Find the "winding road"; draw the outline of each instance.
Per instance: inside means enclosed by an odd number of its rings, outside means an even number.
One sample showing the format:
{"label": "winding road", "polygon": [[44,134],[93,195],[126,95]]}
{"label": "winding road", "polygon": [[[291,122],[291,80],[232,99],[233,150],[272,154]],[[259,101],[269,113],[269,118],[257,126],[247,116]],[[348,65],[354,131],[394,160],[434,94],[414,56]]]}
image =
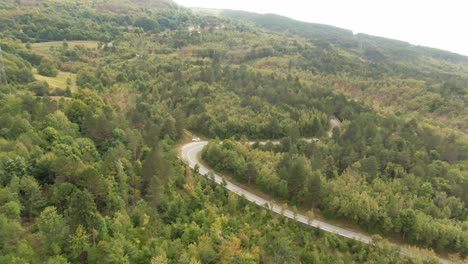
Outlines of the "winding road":
{"label": "winding road", "polygon": [[[232,192],[244,197],[248,200],[260,206],[267,208],[275,213],[282,214],[288,218],[296,220],[301,223],[315,227],[324,231],[337,234],[349,238],[361,241],[365,243],[371,243],[372,241],[371,237],[360,233],[338,227],[319,220],[314,220],[310,221],[308,217],[302,214],[295,214],[292,210],[284,209],[279,205],[273,202],[264,199],[224,179],[225,183],[225,188]],[[197,163],[199,166],[199,174],[207,176],[210,170],[201,163],[198,157],[201,150],[209,143],[206,141],[199,142],[194,142],[184,145],[181,150],[181,158],[188,163],[189,167],[194,168]],[[223,184],[223,177],[215,173],[214,174],[214,181],[218,184]]]}
{"label": "winding road", "polygon": [[[291,210],[282,208],[282,206],[274,202],[265,200],[264,198],[260,197],[225,179],[221,176],[203,165],[199,159],[201,151],[208,143],[207,141],[201,141],[199,142],[194,142],[183,145],[180,152],[181,159],[186,162],[190,168],[195,169],[195,167],[198,163],[199,169],[199,173],[207,178],[210,171],[213,173],[213,180],[218,184],[222,185],[230,191],[244,197],[249,201],[268,209],[276,213],[284,215],[286,217],[307,225],[314,227],[327,232],[332,233],[348,238],[363,242],[363,243],[372,244],[372,238],[365,234],[343,228],[315,219],[311,220],[305,215],[299,213],[295,213]],[[422,256],[421,254],[400,246],[400,252],[405,255],[412,257]],[[452,262],[443,258],[439,258],[441,263],[447,264]],[[333,123],[331,129],[339,124]],[[319,139],[310,139],[308,142],[317,140]],[[279,144],[279,142],[273,141],[273,144]]]}

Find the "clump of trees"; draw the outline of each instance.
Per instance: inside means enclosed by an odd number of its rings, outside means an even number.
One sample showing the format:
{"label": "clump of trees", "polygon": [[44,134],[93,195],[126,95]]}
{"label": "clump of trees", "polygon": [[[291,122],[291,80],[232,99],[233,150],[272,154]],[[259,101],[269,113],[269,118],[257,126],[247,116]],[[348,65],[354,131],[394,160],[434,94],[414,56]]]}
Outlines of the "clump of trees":
{"label": "clump of trees", "polygon": [[52,77],[56,77],[58,73],[58,70],[56,66],[52,62],[48,61],[43,61],[37,66],[38,73],[44,76]]}

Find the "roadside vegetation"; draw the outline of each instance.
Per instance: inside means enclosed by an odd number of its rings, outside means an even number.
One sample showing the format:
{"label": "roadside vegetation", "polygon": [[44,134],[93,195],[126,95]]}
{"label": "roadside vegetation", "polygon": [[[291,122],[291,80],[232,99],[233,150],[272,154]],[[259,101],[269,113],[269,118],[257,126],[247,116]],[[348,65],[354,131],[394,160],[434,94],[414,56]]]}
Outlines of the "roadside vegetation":
{"label": "roadside vegetation", "polygon": [[[216,139],[204,152],[203,157],[213,168],[228,172],[238,180],[297,206],[320,209],[325,216],[355,223],[374,234],[397,236],[416,245],[464,258],[468,255],[468,176],[466,128],[467,57],[368,36],[351,36],[345,31],[303,24],[298,32],[268,24],[296,27],[273,16],[261,20],[228,16],[206,16],[178,6],[169,1],[6,1],[0,3],[0,44],[8,83],[0,83],[0,263],[436,263],[436,259],[409,259],[384,240],[377,239],[375,247],[313,230],[261,209],[197,176],[178,159],[176,147],[186,129],[206,138],[228,139],[221,146]],[[235,141],[281,139],[282,145],[249,146]],[[336,117],[343,122],[328,139],[329,117]],[[319,142],[308,143],[299,139],[321,137]]]}

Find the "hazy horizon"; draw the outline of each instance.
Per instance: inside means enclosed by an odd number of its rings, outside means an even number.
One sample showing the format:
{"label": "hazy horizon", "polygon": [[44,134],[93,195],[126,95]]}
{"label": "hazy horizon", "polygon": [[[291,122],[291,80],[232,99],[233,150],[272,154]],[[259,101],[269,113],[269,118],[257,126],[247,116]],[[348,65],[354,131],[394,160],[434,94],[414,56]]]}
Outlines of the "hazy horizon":
{"label": "hazy horizon", "polygon": [[288,17],[297,20],[307,22],[325,24],[351,30],[355,33],[362,33],[404,41],[417,45],[440,49],[468,56],[468,37],[464,35],[465,27],[468,23],[468,17],[463,14],[468,8],[468,3],[456,0],[436,1],[423,1],[419,0],[409,1],[400,0],[386,1],[359,0],[355,1],[330,0],[326,1],[311,1],[289,0],[285,6],[283,1],[273,1],[259,0],[255,1],[239,0],[235,1],[215,0],[173,0],[178,4],[188,7],[195,7],[240,10],[265,14],[271,13]]}

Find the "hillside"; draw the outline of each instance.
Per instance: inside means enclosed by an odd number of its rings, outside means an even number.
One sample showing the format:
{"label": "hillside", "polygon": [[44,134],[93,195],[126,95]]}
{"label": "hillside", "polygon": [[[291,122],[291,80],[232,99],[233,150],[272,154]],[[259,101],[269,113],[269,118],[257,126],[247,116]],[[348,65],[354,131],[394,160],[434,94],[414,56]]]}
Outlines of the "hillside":
{"label": "hillside", "polygon": [[[211,14],[216,14],[252,23],[259,27],[267,29],[276,32],[283,32],[307,38],[313,41],[322,41],[348,49],[356,48],[358,47],[364,51],[372,45],[378,45],[380,49],[392,55],[393,58],[408,58],[425,55],[440,59],[458,62],[468,62],[468,57],[446,51],[411,45],[410,43],[363,34],[353,35],[352,31],[332,26],[298,21],[290,18],[272,14],[259,14],[242,11],[226,10],[221,10]],[[204,9],[195,9],[199,11],[204,12]]]}
{"label": "hillside", "polygon": [[[9,9],[19,7],[46,7],[50,5],[58,4],[63,6],[67,5],[72,6],[85,6],[92,7],[98,9],[102,9],[105,7],[112,11],[116,11],[120,12],[125,9],[135,10],[136,9],[152,9],[177,8],[177,5],[173,1],[169,0],[102,0],[94,0],[72,1],[66,0],[62,1],[58,0],[52,1],[54,0],[3,0],[1,4],[3,8],[7,8]],[[118,7],[118,10],[112,10],[111,7]]]}
{"label": "hillside", "polygon": [[[333,27],[299,22],[284,17],[232,11],[192,11],[165,0],[87,1],[46,0],[45,1],[0,1],[0,44],[6,76],[0,77],[0,263],[438,263],[432,250],[445,258],[463,263],[468,255],[468,169],[467,112],[468,66],[467,57],[402,42],[364,35]],[[191,141],[190,133],[213,140],[202,153],[203,161],[248,188],[303,212],[374,236],[374,244],[368,245],[309,228],[260,208],[201,177],[177,157],[179,145]],[[423,253],[410,258],[382,237],[419,248]],[[245,144],[250,140],[277,139],[281,144]],[[338,118],[342,123],[328,136],[330,118]],[[321,138],[307,141],[303,138]]]}
{"label": "hillside", "polygon": [[[326,25],[307,23],[272,14],[261,15],[242,11],[221,10],[210,13],[240,20],[259,27],[269,32],[297,36],[305,39],[307,44],[305,48],[294,51],[298,57],[291,61],[293,68],[298,75],[304,72],[338,75],[346,74],[345,79],[335,78],[339,82],[334,84],[334,88],[375,105],[382,107],[391,107],[392,111],[403,108],[414,113],[423,114],[430,120],[436,120],[442,123],[462,130],[466,133],[467,100],[468,74],[468,57],[449,52],[426,47],[415,46],[405,42],[362,34],[353,35],[351,31]],[[197,12],[204,14],[211,14],[206,10],[198,9]]]}

